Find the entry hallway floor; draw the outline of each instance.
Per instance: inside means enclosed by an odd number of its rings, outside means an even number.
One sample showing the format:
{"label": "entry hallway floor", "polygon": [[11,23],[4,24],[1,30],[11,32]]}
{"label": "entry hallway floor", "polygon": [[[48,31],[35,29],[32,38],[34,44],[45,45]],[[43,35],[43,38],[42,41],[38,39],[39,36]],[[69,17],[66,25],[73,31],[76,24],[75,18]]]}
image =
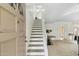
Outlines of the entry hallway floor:
{"label": "entry hallway floor", "polygon": [[48,55],[51,56],[78,56],[78,45],[76,43],[70,42],[66,40],[53,40],[53,45],[48,45]]}

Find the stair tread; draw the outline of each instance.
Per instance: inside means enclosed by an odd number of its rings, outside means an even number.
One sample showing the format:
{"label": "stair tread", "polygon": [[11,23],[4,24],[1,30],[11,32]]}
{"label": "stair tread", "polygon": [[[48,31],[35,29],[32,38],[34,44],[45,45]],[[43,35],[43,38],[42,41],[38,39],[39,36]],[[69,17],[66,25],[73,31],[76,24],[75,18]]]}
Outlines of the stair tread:
{"label": "stair tread", "polygon": [[34,24],[42,24],[42,22],[40,21],[34,21]]}
{"label": "stair tread", "polygon": [[42,32],[42,30],[32,30],[32,32]]}
{"label": "stair tread", "polygon": [[28,44],[43,44],[43,42],[31,42]]}
{"label": "stair tread", "polygon": [[31,38],[30,36],[30,40],[44,40],[41,38]]}
{"label": "stair tread", "polygon": [[42,24],[33,24],[33,26],[42,26]]}
{"label": "stair tread", "polygon": [[43,35],[31,35],[31,38],[43,38]]}
{"label": "stair tread", "polygon": [[29,56],[45,56],[43,55],[26,55]]}
{"label": "stair tread", "polygon": [[44,41],[38,41],[36,42],[32,41],[29,43],[42,43]]}
{"label": "stair tread", "polygon": [[32,38],[29,40],[42,40],[44,39],[38,38]]}
{"label": "stair tread", "polygon": [[41,27],[43,26],[39,26],[35,25],[37,26],[32,26],[35,27]]}
{"label": "stair tread", "polygon": [[34,25],[31,27],[42,27],[42,25]]}
{"label": "stair tread", "polygon": [[41,27],[31,27],[34,28],[43,28]]}
{"label": "stair tread", "polygon": [[43,31],[41,30],[31,30],[34,31]]}
{"label": "stair tread", "polygon": [[34,29],[42,29],[42,27],[40,28],[31,28]]}
{"label": "stair tread", "polygon": [[32,29],[36,29],[34,28],[38,29],[42,29],[42,27],[32,27]]}
{"label": "stair tread", "polygon": [[33,24],[33,26],[42,26],[42,24]]}
{"label": "stair tread", "polygon": [[44,56],[44,52],[33,52],[31,53],[27,53],[27,56]]}
{"label": "stair tread", "polygon": [[41,32],[33,32],[30,34],[44,34]]}
{"label": "stair tread", "polygon": [[41,29],[31,29],[34,30],[43,30]]}
{"label": "stair tread", "polygon": [[31,27],[34,28],[38,28],[42,29],[42,27]]}
{"label": "stair tread", "polygon": [[44,38],[42,37],[32,37],[32,36],[29,38]]}
{"label": "stair tread", "polygon": [[36,50],[40,49],[44,49],[44,47],[42,46],[32,46],[27,48],[29,49],[33,50],[32,49]]}

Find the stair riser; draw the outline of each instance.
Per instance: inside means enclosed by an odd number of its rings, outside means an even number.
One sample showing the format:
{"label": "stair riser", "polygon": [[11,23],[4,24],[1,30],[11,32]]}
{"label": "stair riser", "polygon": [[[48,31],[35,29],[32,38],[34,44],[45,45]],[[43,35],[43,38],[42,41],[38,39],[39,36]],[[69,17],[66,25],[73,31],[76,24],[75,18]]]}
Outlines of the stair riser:
{"label": "stair riser", "polygon": [[41,27],[34,27],[34,26],[31,28],[43,28]]}
{"label": "stair riser", "polygon": [[32,40],[44,40],[42,39],[38,39],[34,38],[36,39],[29,39]]}
{"label": "stair riser", "polygon": [[31,29],[34,30],[43,30],[41,29]]}
{"label": "stair riser", "polygon": [[33,35],[44,35],[42,34],[30,34]]}
{"label": "stair riser", "polygon": [[41,28],[43,27],[34,26],[31,28]]}
{"label": "stair riser", "polygon": [[43,40],[30,40],[30,42],[43,42]]}
{"label": "stair riser", "polygon": [[28,48],[29,50],[36,49],[40,49],[38,50],[43,49],[44,49],[44,47],[30,47]]}
{"label": "stair riser", "polygon": [[39,44],[37,45],[33,44],[31,45],[30,43],[29,47],[33,47],[31,46],[38,47],[43,47],[45,45]]}
{"label": "stair riser", "polygon": [[34,32],[40,33],[41,32],[42,34],[42,31],[31,31]]}
{"label": "stair riser", "polygon": [[29,49],[28,52],[39,52],[37,53],[41,52],[44,52],[44,49]]}
{"label": "stair riser", "polygon": [[36,32],[37,31],[43,32],[42,31],[42,30],[31,30]]}

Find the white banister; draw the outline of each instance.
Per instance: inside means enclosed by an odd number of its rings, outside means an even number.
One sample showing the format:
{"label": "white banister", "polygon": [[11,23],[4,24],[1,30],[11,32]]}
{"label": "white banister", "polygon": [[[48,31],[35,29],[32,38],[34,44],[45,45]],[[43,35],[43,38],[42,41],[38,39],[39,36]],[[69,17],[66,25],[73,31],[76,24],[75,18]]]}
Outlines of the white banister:
{"label": "white banister", "polygon": [[45,21],[46,20],[42,19],[42,24],[43,32],[44,38],[43,36],[44,42],[44,46],[45,56],[48,56],[48,52],[47,43],[47,39],[46,28]]}

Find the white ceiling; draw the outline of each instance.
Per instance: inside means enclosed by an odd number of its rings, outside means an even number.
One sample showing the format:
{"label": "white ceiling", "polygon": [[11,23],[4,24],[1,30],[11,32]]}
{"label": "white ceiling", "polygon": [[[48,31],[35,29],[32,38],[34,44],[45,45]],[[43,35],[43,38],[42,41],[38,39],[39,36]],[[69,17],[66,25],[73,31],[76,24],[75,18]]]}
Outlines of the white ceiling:
{"label": "white ceiling", "polygon": [[40,5],[43,6],[44,10],[45,8],[45,12],[43,12],[43,18],[47,21],[45,22],[50,23],[60,21],[72,21],[79,20],[79,4],[77,3],[39,3],[35,4],[31,3],[32,4],[26,4],[27,6],[26,7],[30,6],[28,7],[36,6]]}

